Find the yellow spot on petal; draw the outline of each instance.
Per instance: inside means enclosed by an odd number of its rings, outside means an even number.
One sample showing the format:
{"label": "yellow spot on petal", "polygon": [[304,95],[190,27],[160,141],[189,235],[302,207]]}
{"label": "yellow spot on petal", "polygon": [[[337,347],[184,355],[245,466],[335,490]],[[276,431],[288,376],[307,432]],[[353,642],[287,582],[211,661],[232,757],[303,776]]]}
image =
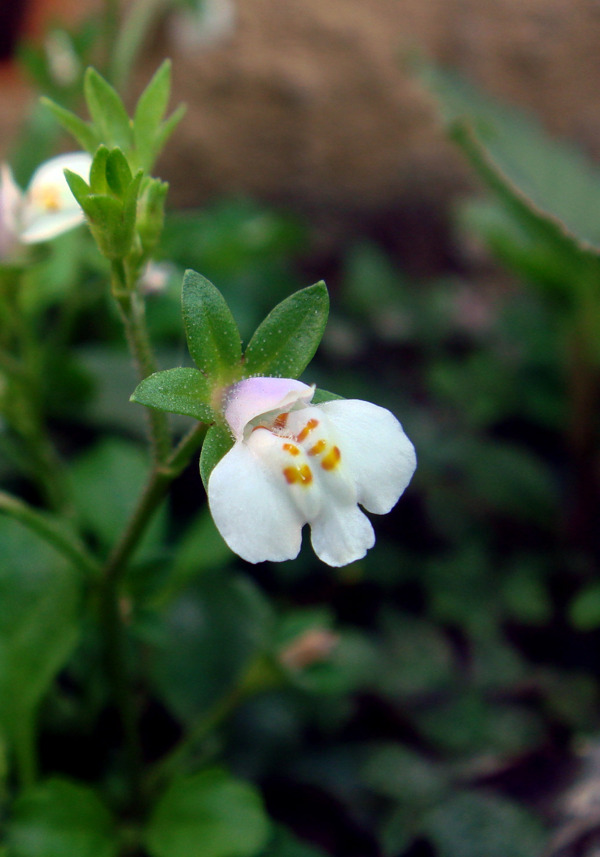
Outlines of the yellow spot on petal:
{"label": "yellow spot on petal", "polygon": [[34,199],[35,203],[44,209],[49,212],[54,212],[59,211],[61,207],[60,192],[56,186],[52,185],[45,185],[36,189],[34,193]]}
{"label": "yellow spot on petal", "polygon": [[313,418],[308,420],[306,424],[296,437],[297,442],[303,442],[310,433],[317,427],[319,423],[317,419]]}
{"label": "yellow spot on petal", "polygon": [[300,454],[300,449],[293,444],[289,443],[283,443],[283,450],[287,452],[292,456],[296,456]]}
{"label": "yellow spot on petal", "polygon": [[294,467],[288,467],[283,469],[283,474],[288,484],[300,484],[306,487],[311,484],[313,477],[310,469],[307,464]]}
{"label": "yellow spot on petal", "polygon": [[323,458],[321,462],[321,467],[325,470],[331,470],[335,469],[338,465],[341,459],[341,452],[337,446],[333,446]]}
{"label": "yellow spot on petal", "polygon": [[318,440],[308,451],[308,455],[313,456],[319,455],[327,448],[327,442],[323,439]]}

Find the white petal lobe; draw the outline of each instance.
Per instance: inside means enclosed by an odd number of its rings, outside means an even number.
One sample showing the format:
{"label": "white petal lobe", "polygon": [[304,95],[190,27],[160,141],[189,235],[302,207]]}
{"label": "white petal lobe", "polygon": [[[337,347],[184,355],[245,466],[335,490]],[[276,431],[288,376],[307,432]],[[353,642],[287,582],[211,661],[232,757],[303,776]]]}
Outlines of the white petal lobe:
{"label": "white petal lobe", "polygon": [[304,521],[292,503],[284,487],[283,481],[279,481],[261,459],[256,457],[246,444],[237,442],[212,471],[208,485],[208,496],[211,513],[219,531],[231,550],[249,562],[255,563],[267,560],[280,561],[295,558],[300,550],[302,525]]}
{"label": "white petal lobe", "polygon": [[364,557],[368,549],[375,544],[375,535],[370,521],[356,505],[351,506],[331,505],[325,509],[319,517],[311,523],[311,539],[314,551],[321,560],[331,566],[337,567],[345,565]]}
{"label": "white petal lobe", "polygon": [[362,400],[334,400],[319,406],[329,419],[339,436],[345,464],[354,477],[359,503],[370,512],[384,514],[391,510],[409,483],[416,467],[416,454],[412,444],[404,432],[400,423],[389,410]]}

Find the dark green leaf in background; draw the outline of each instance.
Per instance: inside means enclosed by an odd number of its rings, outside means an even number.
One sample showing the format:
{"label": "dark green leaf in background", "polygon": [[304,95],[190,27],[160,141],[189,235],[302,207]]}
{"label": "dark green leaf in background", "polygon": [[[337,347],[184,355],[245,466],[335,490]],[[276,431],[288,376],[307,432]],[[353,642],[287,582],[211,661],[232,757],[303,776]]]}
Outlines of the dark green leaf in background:
{"label": "dark green leaf in background", "polygon": [[233,857],[252,857],[260,852],[268,839],[270,827],[260,796],[254,787],[218,769],[211,769],[173,782],[156,807],[150,822],[146,838],[147,846],[152,857]]}
{"label": "dark green leaf in background", "polygon": [[115,857],[119,849],[114,822],[109,812],[89,787],[59,778],[53,778],[26,791],[16,801],[8,828],[8,844],[10,857]]}
{"label": "dark green leaf in background", "polygon": [[75,647],[78,638],[81,591],[81,581],[78,573],[41,539],[11,520],[0,517],[0,671],[0,725],[11,740],[23,725],[28,726],[41,699]]}
{"label": "dark green leaf in background", "polygon": [[430,839],[434,842],[439,857],[515,857],[539,857],[545,841],[545,835],[538,820],[526,810],[504,798],[479,792],[465,792],[455,794],[430,812],[423,821],[423,826]]}
{"label": "dark green leaf in background", "polygon": [[[74,463],[72,469],[72,485],[77,510],[82,526],[94,535],[101,545],[107,549],[113,546],[134,508],[149,471],[149,464],[143,451],[133,443],[115,439],[106,438],[80,456]],[[150,527],[142,543],[140,552],[153,547],[160,541],[164,527],[164,517],[159,515]]]}
{"label": "dark green leaf in background", "polygon": [[231,690],[266,642],[270,626],[270,615],[266,603],[256,587],[248,581],[224,576],[218,572],[214,573],[205,572],[193,587],[182,592],[158,619],[159,628],[149,660],[152,679],[160,697],[175,714],[187,723],[204,714]]}

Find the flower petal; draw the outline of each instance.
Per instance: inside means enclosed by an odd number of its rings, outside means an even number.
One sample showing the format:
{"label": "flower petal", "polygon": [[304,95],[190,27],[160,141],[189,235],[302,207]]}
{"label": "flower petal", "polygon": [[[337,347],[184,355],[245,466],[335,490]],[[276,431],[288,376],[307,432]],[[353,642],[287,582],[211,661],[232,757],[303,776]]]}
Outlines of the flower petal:
{"label": "flower petal", "polygon": [[45,162],[34,172],[25,194],[21,216],[21,224],[20,238],[25,243],[35,243],[52,238],[84,222],[84,214],[71,192],[64,175],[64,169],[67,168],[88,180],[91,162],[91,158],[87,153],[80,152],[62,155]]}
{"label": "flower petal", "polygon": [[285,488],[285,483],[277,478],[269,466],[256,456],[247,444],[237,441],[232,448],[213,469],[208,484],[208,497],[211,513],[219,531],[231,550],[249,562],[255,563],[267,560],[280,561],[295,558],[300,550],[302,528],[304,521]]}
{"label": "flower petal", "polygon": [[242,439],[245,427],[250,421],[263,414],[293,406],[298,401],[310,401],[314,392],[314,388],[296,380],[291,379],[266,377],[255,377],[243,380],[233,385],[227,390],[225,395],[224,414],[234,436],[238,440]]}
{"label": "flower petal", "polygon": [[371,512],[383,514],[391,510],[409,483],[416,467],[416,456],[414,448],[398,421],[389,410],[362,400],[333,400],[318,406],[327,415],[339,438],[343,459],[356,484],[358,502]]}
{"label": "flower petal", "polygon": [[337,567],[345,565],[362,558],[375,542],[375,536],[371,523],[361,510],[355,505],[342,505],[334,503],[324,505],[318,518],[311,522],[311,539],[314,551],[321,560],[331,566]]}
{"label": "flower petal", "polygon": [[8,254],[17,237],[18,227],[18,217],[23,195],[15,181],[10,167],[3,163],[0,167],[0,258]]}

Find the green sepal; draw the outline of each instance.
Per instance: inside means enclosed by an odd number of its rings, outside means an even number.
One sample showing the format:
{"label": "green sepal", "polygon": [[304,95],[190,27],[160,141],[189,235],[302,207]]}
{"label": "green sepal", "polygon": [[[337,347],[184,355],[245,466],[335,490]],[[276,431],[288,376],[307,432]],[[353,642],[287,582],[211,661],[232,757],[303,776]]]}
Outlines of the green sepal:
{"label": "green sepal", "polygon": [[91,193],[91,189],[82,177],[68,169],[64,169],[65,178],[73,195],[81,207],[85,210],[84,206]]}
{"label": "green sepal", "polygon": [[311,404],[319,404],[330,401],[338,400],[342,400],[346,397],[343,397],[320,388],[316,388],[314,392],[313,396],[311,400]]}
{"label": "green sepal", "polygon": [[133,132],[139,166],[149,173],[167,138],[185,111],[180,107],[165,123],[161,124],[164,115],[168,105],[171,85],[171,64],[170,60],[165,60],[156,72],[139,99],[137,104],[133,121]]}
{"label": "green sepal", "polygon": [[208,483],[210,475],[215,466],[232,447],[234,442],[230,432],[226,427],[220,424],[216,424],[209,429],[204,442],[201,452],[199,465],[201,477],[206,491],[208,491]]}
{"label": "green sepal", "polygon": [[327,320],[329,308],[329,299],[325,283],[321,281],[316,284],[294,293],[276,306],[258,327],[248,344],[244,357],[244,374],[248,376],[257,375],[296,378],[302,373],[314,355],[323,335]]}
{"label": "green sepal", "polygon": [[132,149],[133,135],[130,121],[122,101],[115,89],[93,68],[89,67],[86,71],[84,78],[84,92],[87,105],[94,125],[103,142],[110,147],[118,147],[128,152]]}
{"label": "green sepal", "polygon": [[64,108],[47,97],[41,97],[41,103],[48,108],[62,127],[79,143],[84,150],[93,155],[101,141],[101,137],[93,126],[83,120],[71,111]]}
{"label": "green sepal", "polygon": [[106,194],[108,191],[108,187],[106,173],[106,166],[109,154],[109,148],[103,144],[99,146],[94,155],[90,169],[90,188],[92,193],[97,194]]}
{"label": "green sepal", "polygon": [[119,198],[123,198],[126,194],[132,182],[132,173],[126,158],[122,151],[118,148],[114,148],[109,153],[106,162],[106,180],[109,190]]}
{"label": "green sepal", "polygon": [[164,221],[164,208],[166,196],[169,188],[168,183],[154,178],[150,178],[146,176],[141,186],[137,208],[137,229],[144,252],[150,253],[158,242],[162,233]]}
{"label": "green sepal", "polygon": [[211,378],[220,383],[231,383],[240,372],[241,354],[241,341],[239,331],[225,300],[217,288],[205,278],[191,269],[184,273],[182,293],[182,303],[183,317],[189,351],[196,365]]}
{"label": "green sepal", "polygon": [[206,422],[213,422],[216,416],[211,404],[213,390],[208,378],[196,369],[189,367],[179,367],[155,373],[146,378],[137,386],[130,399],[134,402],[163,411],[185,415]]}

